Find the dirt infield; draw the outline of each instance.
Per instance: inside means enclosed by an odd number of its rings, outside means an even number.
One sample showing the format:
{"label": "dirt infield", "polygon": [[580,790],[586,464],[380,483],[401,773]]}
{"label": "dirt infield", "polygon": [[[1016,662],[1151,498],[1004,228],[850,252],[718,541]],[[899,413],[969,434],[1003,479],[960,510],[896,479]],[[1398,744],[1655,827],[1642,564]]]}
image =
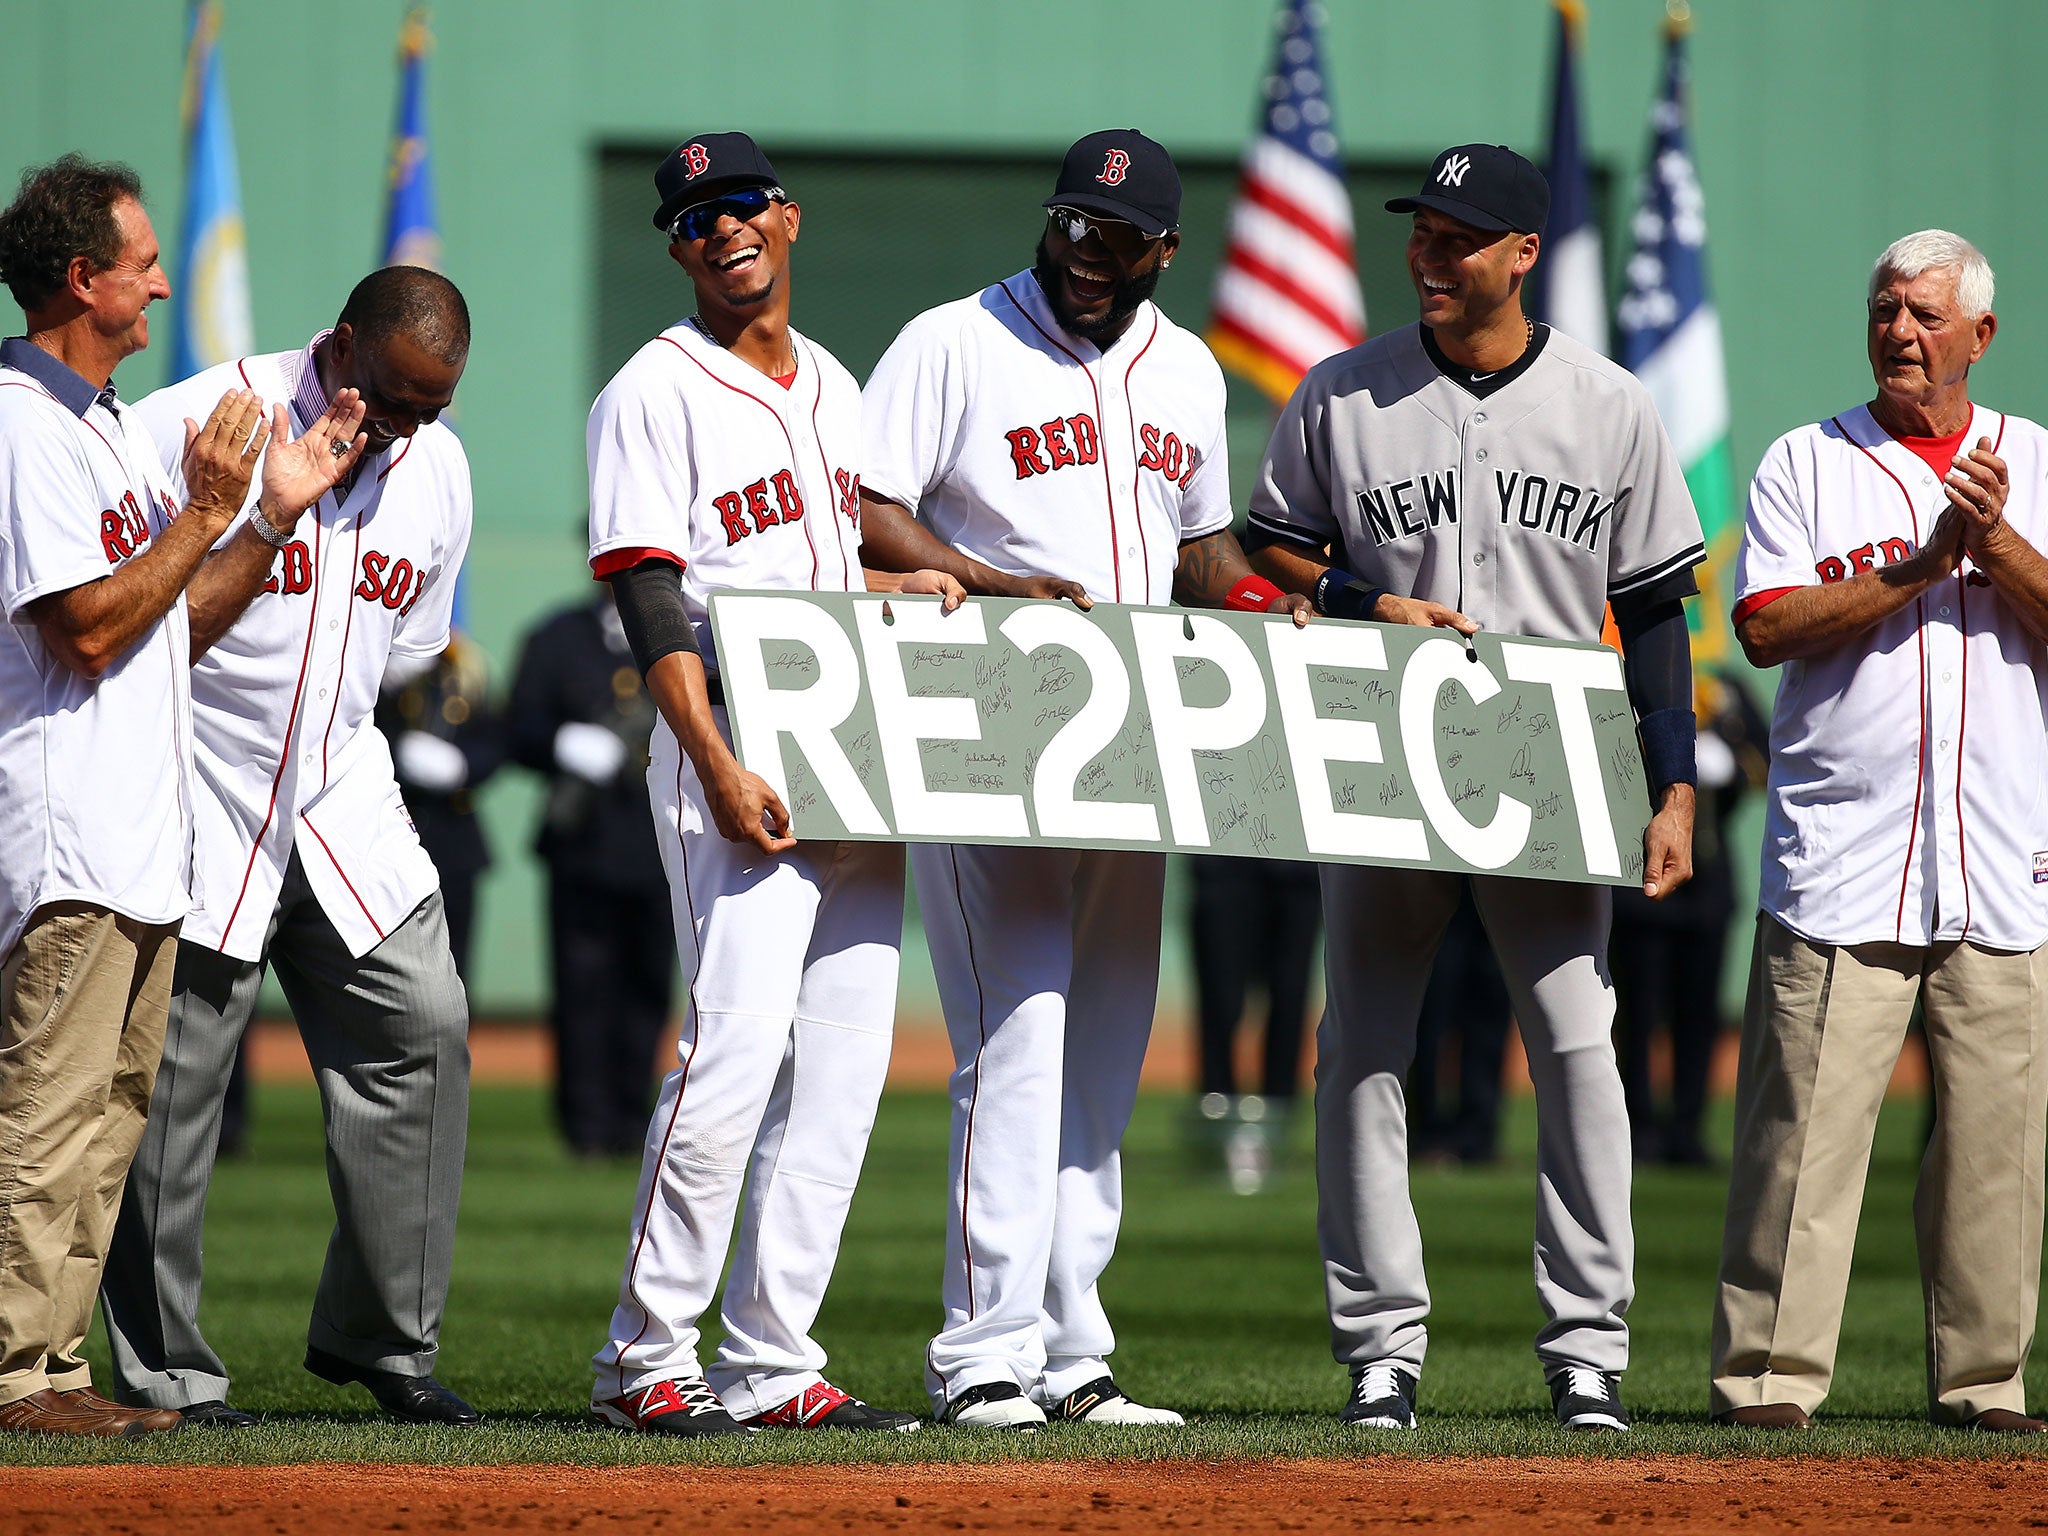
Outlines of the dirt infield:
{"label": "dirt infield", "polygon": [[1894,1525],[2019,1532],[2048,1527],[2048,1462],[1812,1460],[1419,1460],[1384,1458],[1348,1462],[1086,1463],[752,1469],[337,1466],[0,1470],[0,1524],[18,1536],[53,1536],[74,1530],[225,1536],[295,1536],[322,1532],[599,1530],[809,1533],[851,1530],[1026,1532],[1188,1529],[1334,1533],[1446,1524],[1472,1536],[1604,1526],[1654,1532],[1865,1532]]}

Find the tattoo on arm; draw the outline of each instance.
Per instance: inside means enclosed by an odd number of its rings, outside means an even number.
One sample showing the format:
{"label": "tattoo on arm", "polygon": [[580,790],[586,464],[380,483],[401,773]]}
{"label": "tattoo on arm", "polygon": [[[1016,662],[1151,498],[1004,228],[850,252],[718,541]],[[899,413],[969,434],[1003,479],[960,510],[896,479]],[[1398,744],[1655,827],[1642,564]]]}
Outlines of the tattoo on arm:
{"label": "tattoo on arm", "polygon": [[1213,535],[1193,541],[1181,547],[1174,585],[1174,598],[1188,606],[1217,607],[1238,581],[1253,573],[1233,533],[1225,528]]}

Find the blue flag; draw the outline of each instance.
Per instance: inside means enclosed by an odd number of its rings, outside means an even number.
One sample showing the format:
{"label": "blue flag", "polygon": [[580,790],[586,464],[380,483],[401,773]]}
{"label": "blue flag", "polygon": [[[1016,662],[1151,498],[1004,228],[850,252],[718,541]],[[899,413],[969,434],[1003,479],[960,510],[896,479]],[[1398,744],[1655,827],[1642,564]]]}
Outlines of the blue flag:
{"label": "blue flag", "polygon": [[1654,399],[1687,480],[1706,538],[1708,559],[1699,576],[1706,600],[1689,608],[1708,655],[1719,649],[1727,611],[1723,579],[1740,533],[1729,441],[1729,406],[1721,328],[1707,283],[1705,206],[1689,142],[1684,18],[1675,16],[1667,25],[1667,51],[1662,90],[1651,111],[1651,142],[1639,202],[1632,222],[1635,244],[1627,269],[1628,290],[1618,309],[1621,363],[1640,377]]}
{"label": "blue flag", "polygon": [[1603,355],[1609,351],[1603,256],[1582,142],[1576,73],[1584,11],[1581,0],[1557,0],[1557,26],[1547,176],[1552,196],[1543,254],[1535,271],[1533,316]]}
{"label": "blue flag", "polygon": [[222,64],[216,46],[220,21],[219,0],[203,0],[192,7],[183,105],[186,181],[177,281],[171,302],[172,382],[247,353],[254,348],[246,243],[237,163]]}
{"label": "blue flag", "polygon": [[383,265],[410,265],[440,270],[442,251],[435,206],[426,117],[425,57],[430,45],[424,8],[416,8],[407,14],[400,33],[400,98],[391,156]]}

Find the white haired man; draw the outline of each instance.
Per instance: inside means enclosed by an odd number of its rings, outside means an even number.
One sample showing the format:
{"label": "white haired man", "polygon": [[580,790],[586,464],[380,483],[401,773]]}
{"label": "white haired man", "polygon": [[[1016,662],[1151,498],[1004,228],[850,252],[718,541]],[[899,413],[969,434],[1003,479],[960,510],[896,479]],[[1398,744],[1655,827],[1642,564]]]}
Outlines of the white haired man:
{"label": "white haired man", "polygon": [[1757,937],[1743,1030],[1731,1183],[1714,1321],[1711,1404],[1719,1421],[1758,1428],[1802,1428],[1828,1393],[1876,1115],[1916,1002],[1923,1006],[1937,1112],[1914,1203],[1926,1311],[1930,1413],[1935,1422],[2016,1434],[2048,1431],[2025,1411],[2024,1372],[2034,1334],[2043,1222],[2044,1117],[2048,1117],[2048,851],[2048,675],[2041,644],[2048,639],[2048,430],[1971,403],[1967,376],[1995,335],[1992,271],[1967,240],[1932,229],[1898,240],[1877,260],[1869,287],[1867,348],[1878,391],[1870,404],[1788,434],[1767,451],[1752,484],[1736,581],[1735,630],[1753,664],[1784,666],[1774,718]]}

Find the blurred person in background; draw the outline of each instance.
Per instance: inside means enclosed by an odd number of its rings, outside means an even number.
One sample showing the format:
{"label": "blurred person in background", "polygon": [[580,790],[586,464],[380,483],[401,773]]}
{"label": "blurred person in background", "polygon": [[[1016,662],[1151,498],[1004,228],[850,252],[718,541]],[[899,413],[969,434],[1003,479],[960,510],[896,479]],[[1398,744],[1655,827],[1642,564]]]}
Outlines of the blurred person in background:
{"label": "blurred person in background", "polygon": [[[1444,931],[1418,1017],[1416,1050],[1408,1078],[1410,1157],[1435,1163],[1485,1165],[1497,1161],[1506,1045],[1513,1025],[1512,1006],[1493,946],[1473,899],[1468,878],[1458,906]],[[1442,1090],[1446,1053],[1455,1048],[1455,1100],[1448,1100]]]}
{"label": "blurred person in background", "polygon": [[[1314,865],[1303,861],[1193,854],[1187,859],[1193,885],[1189,929],[1198,990],[1199,1088],[1194,1124],[1197,1154],[1212,1162],[1219,1152],[1232,1187],[1240,1194],[1255,1194],[1263,1187],[1279,1152],[1285,1151],[1297,1096],[1312,963],[1321,923],[1320,881]],[[1239,1095],[1234,1058],[1235,1041],[1254,982],[1267,1000],[1258,1091]]]}
{"label": "blurred person in background", "polygon": [[451,631],[447,649],[423,667],[404,658],[387,671],[374,720],[390,742],[401,793],[420,840],[439,873],[452,953],[465,984],[470,978],[476,885],[493,861],[476,809],[476,792],[499,769],[505,754],[503,731],[489,695],[487,663],[480,647],[458,628]]}
{"label": "blurred person in background", "polygon": [[511,759],[543,776],[548,788],[534,848],[547,870],[551,989],[550,1022],[556,1054],[555,1110],[561,1134],[579,1157],[637,1156],[651,1111],[658,1047],[674,999],[675,953],[665,880],[645,778],[657,709],[636,664],[610,590],[556,611],[532,628],[523,641],[504,720]]}
{"label": "blurred person in background", "polygon": [[[1745,687],[1726,670],[1700,669],[1695,676],[1699,794],[1694,837],[1694,878],[1667,900],[1655,903],[1631,888],[1617,889],[1609,953],[1617,1000],[1617,1041],[1636,1160],[1703,1167],[1712,1163],[1701,1134],[1715,1048],[1721,1029],[1721,978],[1735,896],[1728,842],[1730,819],[1746,795],[1764,786],[1768,767],[1768,726]],[[1653,1038],[1660,1028],[1669,1033],[1669,1110],[1660,1117],[1652,1087]]]}

